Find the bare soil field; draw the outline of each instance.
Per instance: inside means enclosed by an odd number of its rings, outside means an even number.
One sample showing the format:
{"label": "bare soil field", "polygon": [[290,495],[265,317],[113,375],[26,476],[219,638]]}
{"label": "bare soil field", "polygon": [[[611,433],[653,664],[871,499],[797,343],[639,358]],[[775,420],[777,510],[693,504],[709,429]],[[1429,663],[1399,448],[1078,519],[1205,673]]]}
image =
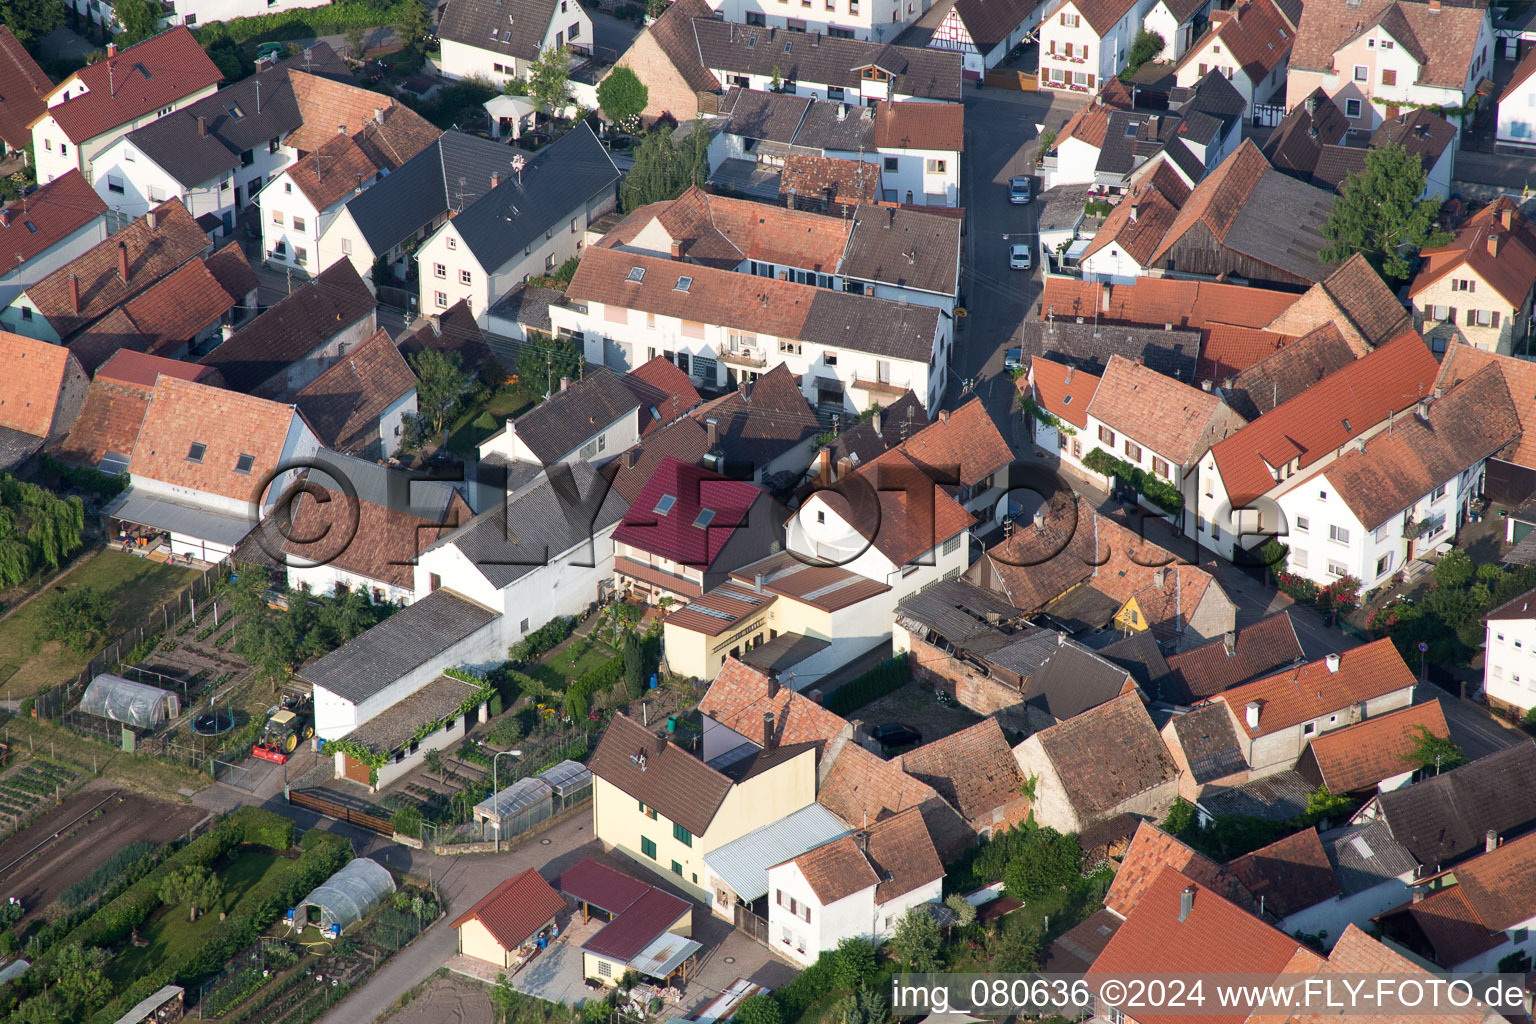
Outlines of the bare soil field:
{"label": "bare soil field", "polygon": [[486,989],[462,977],[450,976],[433,976],[413,999],[384,1018],[385,1024],[492,1024],[495,1018],[492,1002]]}
{"label": "bare soil field", "polygon": [[14,896],[24,903],[28,919],[127,845],[141,840],[159,844],[171,840],[201,821],[209,813],[204,808],[155,800],[123,789],[87,787],[0,845],[0,900]]}

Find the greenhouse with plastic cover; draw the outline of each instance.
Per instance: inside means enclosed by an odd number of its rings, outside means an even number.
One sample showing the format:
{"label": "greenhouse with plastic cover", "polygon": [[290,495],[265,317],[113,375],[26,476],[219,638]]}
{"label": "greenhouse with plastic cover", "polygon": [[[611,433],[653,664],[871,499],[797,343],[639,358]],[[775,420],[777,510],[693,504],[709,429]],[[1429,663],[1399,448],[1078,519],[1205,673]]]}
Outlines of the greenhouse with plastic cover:
{"label": "greenhouse with plastic cover", "polygon": [[105,673],[95,677],[85,690],[80,702],[79,711],[142,729],[153,729],[178,716],[180,711],[179,697],[175,693],[115,675]]}
{"label": "greenhouse with plastic cover", "polygon": [[314,924],[324,931],[343,931],[363,918],[397,887],[389,871],[370,858],[355,858],[308,894],[290,915],[290,922],[299,928]]}

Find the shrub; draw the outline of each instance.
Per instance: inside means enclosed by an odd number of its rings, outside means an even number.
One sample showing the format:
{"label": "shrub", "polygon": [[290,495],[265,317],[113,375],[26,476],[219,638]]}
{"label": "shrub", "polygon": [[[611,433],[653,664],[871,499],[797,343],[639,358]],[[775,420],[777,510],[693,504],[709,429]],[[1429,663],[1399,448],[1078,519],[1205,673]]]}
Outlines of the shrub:
{"label": "shrub", "polygon": [[494,723],[486,734],[486,739],[494,745],[504,747],[511,747],[523,738],[524,732],[521,721],[515,715],[505,715]]}
{"label": "shrub", "polygon": [[833,976],[837,986],[841,988],[854,989],[874,974],[877,966],[876,950],[869,940],[861,936],[852,936],[840,940],[835,951]]}
{"label": "shrub", "polygon": [[199,43],[208,47],[227,40],[237,42],[297,39],[326,35],[340,35],[352,28],[369,28],[381,25],[392,25],[402,20],[408,4],[417,0],[397,0],[393,4],[382,6],[369,0],[335,0],[323,7],[302,9],[279,13],[231,19],[226,22],[211,22],[193,31]]}
{"label": "shrub", "polygon": [[1083,466],[1105,477],[1113,475],[1169,514],[1176,514],[1183,509],[1183,497],[1173,484],[1111,455],[1100,448],[1096,448],[1082,459]]}
{"label": "shrub", "polygon": [[836,714],[845,716],[863,706],[902,687],[911,679],[911,667],[906,655],[902,654],[882,663],[864,674],[839,687],[826,697],[824,706]]}
{"label": "shrub", "polygon": [[396,834],[412,837],[419,837],[422,820],[421,811],[415,807],[401,807],[391,818],[391,824]]}
{"label": "shrub", "polygon": [[738,1009],[734,1019],[739,1024],[783,1024],[783,1016],[781,1008],[771,995],[759,994],[744,1000]]}
{"label": "shrub", "polygon": [[544,625],[535,630],[511,648],[511,658],[515,661],[530,661],[536,659],[556,646],[570,636],[576,624],[576,618],[568,616],[556,616]]}
{"label": "shrub", "polygon": [[1072,884],[1081,875],[1083,851],[1073,836],[1060,833],[1053,828],[1027,825],[1018,830],[1020,839],[1017,850],[1005,869],[1003,877],[1006,891],[1017,899],[1027,901]]}

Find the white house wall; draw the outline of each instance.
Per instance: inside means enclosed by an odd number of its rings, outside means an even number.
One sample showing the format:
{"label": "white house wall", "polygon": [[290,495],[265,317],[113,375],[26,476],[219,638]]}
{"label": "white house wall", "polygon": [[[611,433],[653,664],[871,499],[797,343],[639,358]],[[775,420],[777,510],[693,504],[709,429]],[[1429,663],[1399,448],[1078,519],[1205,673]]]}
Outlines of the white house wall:
{"label": "white house wall", "polygon": [[[445,77],[456,79],[479,77],[501,85],[514,78],[527,78],[530,63],[498,52],[443,38],[438,65]],[[581,50],[590,50],[594,42],[592,21],[578,0],[560,0],[540,46],[541,51],[560,45],[568,45]]]}
{"label": "white house wall", "polygon": [[17,326],[12,323],[18,320],[19,314],[5,309],[19,297],[24,290],[105,240],[108,235],[106,215],[102,215],[85,224],[25,262],[0,275],[0,329],[17,332]]}
{"label": "white house wall", "polygon": [[[112,142],[138,128],[148,124],[169,113],[187,106],[217,91],[217,84],[210,85],[170,102],[165,106],[103,132],[77,146],[71,142],[51,115],[46,115],[32,128],[38,182],[43,183],[51,181],[72,169],[79,169],[93,184],[92,163]],[[70,76],[49,97],[49,107],[63,103],[66,90],[71,97],[78,97],[87,91],[77,76]]]}
{"label": "white house wall", "polygon": [[1349,896],[1336,896],[1285,917],[1280,928],[1288,935],[1300,933],[1314,934],[1320,932],[1326,933],[1325,944],[1330,946],[1339,939],[1348,925],[1352,923],[1363,929],[1371,928],[1375,916],[1411,901],[1410,873],[1405,877],[1398,877]]}
{"label": "white house wall", "polygon": [[[126,138],[121,138],[104,150],[94,162],[95,171],[93,187],[109,208],[120,212],[125,220],[143,216],[150,208],[172,198],[180,199],[194,218],[211,213],[226,221],[227,229],[232,230],[234,217],[247,205],[253,205],[265,182],[283,171],[297,155],[295,150],[279,145],[274,153],[269,143],[262,143],[252,150],[252,166],[238,167],[220,177],[188,188],[140,151]],[[237,189],[240,195],[239,206],[234,199]]]}
{"label": "white house wall", "polygon": [[1497,619],[1486,622],[1484,682],[1485,693],[1491,702],[1495,701],[1523,710],[1536,706],[1536,618],[1530,619]]}
{"label": "white house wall", "polygon": [[773,28],[794,28],[866,40],[891,41],[928,9],[921,0],[814,0],[810,5],[793,6],[781,0],[712,0],[710,6],[725,20],[741,24],[758,24]]}

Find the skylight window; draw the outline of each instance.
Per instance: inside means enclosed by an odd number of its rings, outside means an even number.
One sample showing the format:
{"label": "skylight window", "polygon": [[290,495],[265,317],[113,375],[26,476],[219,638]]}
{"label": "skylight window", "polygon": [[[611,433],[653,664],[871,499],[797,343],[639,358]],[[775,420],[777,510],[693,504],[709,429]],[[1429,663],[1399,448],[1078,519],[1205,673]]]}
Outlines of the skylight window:
{"label": "skylight window", "polygon": [[756,36],[748,37],[747,46],[750,48],[755,48],[756,40]]}
{"label": "skylight window", "polygon": [[645,275],[645,268],[639,267],[633,267],[628,275],[627,280],[632,283],[638,283],[642,282]]}
{"label": "skylight window", "polygon": [[39,231],[34,223],[29,220],[25,222],[26,229],[28,229],[29,233],[35,234]]}
{"label": "skylight window", "polygon": [[206,451],[206,444],[194,442],[190,446],[187,460],[196,463],[202,463]]}
{"label": "skylight window", "polygon": [[675,287],[675,290],[686,293],[690,291],[693,280],[691,276],[680,276]]}
{"label": "skylight window", "polygon": [[243,110],[236,104],[226,108],[232,120],[238,121],[245,116]]}
{"label": "skylight window", "polygon": [[668,514],[676,502],[676,496],[669,494],[665,494],[658,502],[654,510],[656,514],[664,516]]}
{"label": "skylight window", "polygon": [[715,511],[711,509],[706,508],[701,510],[693,524],[694,527],[702,529],[708,527],[715,516]]}
{"label": "skylight window", "polygon": [[254,456],[243,453],[238,455],[235,470],[240,473],[247,474],[251,472],[254,461]]}
{"label": "skylight window", "polygon": [[792,52],[792,41],[786,41],[784,48],[784,52],[788,53]]}
{"label": "skylight window", "polygon": [[658,407],[654,405],[649,407],[649,412],[652,418],[659,420],[661,417],[661,413]]}

